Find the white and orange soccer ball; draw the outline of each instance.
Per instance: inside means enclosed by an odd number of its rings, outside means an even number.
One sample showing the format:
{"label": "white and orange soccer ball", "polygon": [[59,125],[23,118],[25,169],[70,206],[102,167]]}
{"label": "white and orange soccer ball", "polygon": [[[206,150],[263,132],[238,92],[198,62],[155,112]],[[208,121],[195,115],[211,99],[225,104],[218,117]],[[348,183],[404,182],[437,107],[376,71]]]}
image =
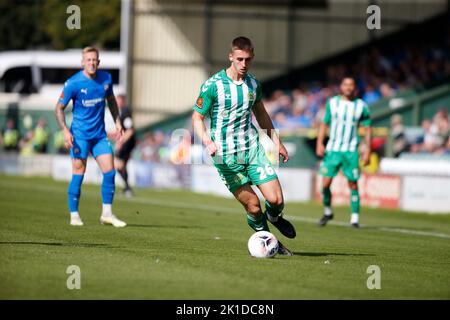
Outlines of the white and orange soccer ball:
{"label": "white and orange soccer ball", "polygon": [[258,231],[251,236],[248,241],[248,250],[251,256],[258,258],[269,258],[273,257],[277,254],[278,250],[278,246],[279,246],[277,238],[271,233],[267,231]]}

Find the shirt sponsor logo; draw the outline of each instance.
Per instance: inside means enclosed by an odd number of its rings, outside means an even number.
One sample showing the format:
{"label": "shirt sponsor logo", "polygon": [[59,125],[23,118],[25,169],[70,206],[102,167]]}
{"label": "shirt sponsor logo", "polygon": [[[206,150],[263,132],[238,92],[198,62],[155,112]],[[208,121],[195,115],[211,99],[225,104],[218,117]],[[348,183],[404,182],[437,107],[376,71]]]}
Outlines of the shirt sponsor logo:
{"label": "shirt sponsor logo", "polygon": [[82,105],[85,107],[93,107],[98,103],[99,103],[103,101],[103,98],[98,98],[94,99],[86,99],[88,100],[83,99],[82,101]]}

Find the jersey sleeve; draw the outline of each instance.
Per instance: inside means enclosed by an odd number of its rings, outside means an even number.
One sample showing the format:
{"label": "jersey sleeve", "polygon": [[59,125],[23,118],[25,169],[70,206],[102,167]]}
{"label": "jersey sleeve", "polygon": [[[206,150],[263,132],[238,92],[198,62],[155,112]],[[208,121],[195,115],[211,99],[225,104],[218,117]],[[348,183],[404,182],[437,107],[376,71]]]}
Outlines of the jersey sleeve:
{"label": "jersey sleeve", "polygon": [[361,116],[360,121],[361,124],[366,127],[371,125],[371,121],[369,109],[368,105],[364,102],[363,103],[363,108]]}
{"label": "jersey sleeve", "polygon": [[106,97],[108,97],[112,95],[114,95],[113,88],[113,83],[111,74],[108,74],[108,79],[107,84],[108,86],[106,90]]}
{"label": "jersey sleeve", "polygon": [[214,104],[216,97],[216,86],[214,83],[207,86],[203,84],[200,90],[200,93],[194,106],[193,109],[203,115],[206,115]]}
{"label": "jersey sleeve", "polygon": [[255,103],[256,103],[262,100],[263,95],[262,94],[262,87],[260,82],[258,81],[257,80],[256,96]]}
{"label": "jersey sleeve", "polygon": [[331,119],[330,101],[331,100],[328,100],[325,107],[325,112],[323,117],[322,122],[327,125],[330,125]]}
{"label": "jersey sleeve", "polygon": [[65,106],[67,106],[68,102],[75,96],[75,90],[74,85],[72,82],[68,81],[66,81],[64,85],[63,89],[59,98],[58,102]]}

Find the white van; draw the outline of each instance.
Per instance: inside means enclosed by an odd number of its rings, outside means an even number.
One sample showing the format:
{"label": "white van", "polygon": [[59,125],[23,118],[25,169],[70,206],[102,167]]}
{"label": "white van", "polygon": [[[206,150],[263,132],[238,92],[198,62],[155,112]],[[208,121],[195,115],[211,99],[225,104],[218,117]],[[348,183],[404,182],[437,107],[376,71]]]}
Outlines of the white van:
{"label": "white van", "polygon": [[[49,98],[56,99],[59,95],[66,80],[81,69],[81,49],[71,50],[61,51],[10,51],[0,52],[0,94],[14,93],[19,94],[38,96],[42,98]],[[110,72],[113,78],[114,90],[124,92],[125,84],[120,83],[121,78],[120,73],[125,71],[126,62],[125,55],[120,52],[116,52],[100,51],[100,69]]]}

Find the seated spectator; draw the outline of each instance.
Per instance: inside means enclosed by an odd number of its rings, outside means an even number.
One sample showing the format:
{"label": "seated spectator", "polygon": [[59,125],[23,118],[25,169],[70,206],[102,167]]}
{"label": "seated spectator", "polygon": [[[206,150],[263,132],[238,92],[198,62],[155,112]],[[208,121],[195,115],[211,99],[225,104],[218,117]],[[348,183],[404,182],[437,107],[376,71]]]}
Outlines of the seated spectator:
{"label": "seated spectator", "polygon": [[376,90],[375,89],[372,85],[368,85],[362,98],[368,105],[372,104],[376,102],[381,98],[381,94]]}

